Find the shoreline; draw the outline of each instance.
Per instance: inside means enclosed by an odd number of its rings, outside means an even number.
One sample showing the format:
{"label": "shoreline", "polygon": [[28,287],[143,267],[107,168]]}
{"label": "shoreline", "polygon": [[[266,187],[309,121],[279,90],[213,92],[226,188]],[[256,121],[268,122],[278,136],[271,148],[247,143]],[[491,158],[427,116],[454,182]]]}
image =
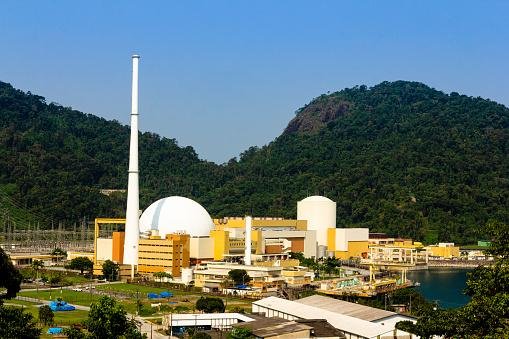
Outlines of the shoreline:
{"label": "shoreline", "polygon": [[492,261],[474,261],[470,262],[460,261],[455,262],[453,261],[431,261],[431,259],[428,263],[428,268],[460,268],[458,269],[465,268],[475,268],[482,265],[483,266],[488,266],[492,264]]}

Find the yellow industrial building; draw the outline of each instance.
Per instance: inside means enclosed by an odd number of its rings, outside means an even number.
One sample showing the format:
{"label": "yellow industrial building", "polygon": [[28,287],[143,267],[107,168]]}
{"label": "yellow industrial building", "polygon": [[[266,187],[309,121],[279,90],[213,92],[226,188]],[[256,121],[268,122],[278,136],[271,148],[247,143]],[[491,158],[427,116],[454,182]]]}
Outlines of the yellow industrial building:
{"label": "yellow industrial building", "polygon": [[454,246],[454,243],[438,243],[440,244],[427,246],[425,249],[429,251],[431,256],[436,257],[442,259],[448,259],[459,258],[460,256],[460,250],[459,246]]}
{"label": "yellow industrial building", "polygon": [[329,228],[327,231],[327,244],[328,252],[333,256],[339,259],[362,258],[367,258],[368,253],[369,235],[369,229],[365,228]]}
{"label": "yellow industrial building", "polygon": [[[307,257],[316,257],[316,232],[307,230],[307,221],[303,220],[276,218],[253,218],[251,228],[251,246],[254,259],[261,261],[268,258],[272,255],[273,259],[278,255],[291,252],[301,252]],[[214,229],[209,233],[213,241],[213,260],[222,260],[229,257],[243,256],[246,246],[245,239],[246,219],[242,217],[227,217],[229,218],[214,219]]]}
{"label": "yellow industrial building", "polygon": [[186,268],[190,266],[189,253],[189,242],[190,238],[188,234],[167,234],[165,238],[155,235],[150,236],[147,240],[143,238],[139,240],[138,258],[138,274],[152,274],[156,272],[164,272],[169,273],[175,277],[181,276],[181,268]]}

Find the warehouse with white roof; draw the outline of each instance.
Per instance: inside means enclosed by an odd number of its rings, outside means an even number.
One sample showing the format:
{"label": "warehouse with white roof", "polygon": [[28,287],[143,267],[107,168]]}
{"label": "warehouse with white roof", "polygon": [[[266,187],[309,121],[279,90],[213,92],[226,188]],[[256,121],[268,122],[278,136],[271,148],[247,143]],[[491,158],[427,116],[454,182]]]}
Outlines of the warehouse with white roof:
{"label": "warehouse with white roof", "polygon": [[379,339],[388,338],[418,338],[406,332],[397,330],[392,326],[388,326],[368,321],[316,306],[312,306],[297,302],[275,297],[269,297],[253,302],[252,307],[252,312],[263,314],[267,317],[278,317],[290,320],[303,319],[317,319],[317,317],[327,320],[334,327],[344,332],[348,339],[364,339],[375,338]]}

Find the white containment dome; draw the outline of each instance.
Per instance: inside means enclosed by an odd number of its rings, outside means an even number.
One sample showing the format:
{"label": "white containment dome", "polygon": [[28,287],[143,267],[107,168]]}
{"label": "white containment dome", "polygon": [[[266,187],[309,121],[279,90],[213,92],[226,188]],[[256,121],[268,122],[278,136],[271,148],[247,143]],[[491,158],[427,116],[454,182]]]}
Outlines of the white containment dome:
{"label": "white containment dome", "polygon": [[297,202],[297,220],[307,220],[308,230],[315,230],[317,239],[318,245],[327,246],[327,228],[336,228],[336,203],[328,198],[321,196],[311,196]]}
{"label": "white containment dome", "polygon": [[212,219],[206,210],[198,203],[188,198],[177,196],[166,197],[151,204],[141,215],[139,225],[141,234],[153,230],[158,230],[160,236],[164,238],[168,234],[179,232],[184,232],[192,236],[209,236],[210,232],[214,226]]}

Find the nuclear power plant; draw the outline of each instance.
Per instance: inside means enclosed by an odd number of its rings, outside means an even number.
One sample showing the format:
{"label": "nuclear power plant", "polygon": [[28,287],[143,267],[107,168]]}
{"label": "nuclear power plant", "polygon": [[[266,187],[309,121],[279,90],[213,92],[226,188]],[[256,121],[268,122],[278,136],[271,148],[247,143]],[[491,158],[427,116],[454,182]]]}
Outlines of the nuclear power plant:
{"label": "nuclear power plant", "polygon": [[[133,279],[137,275],[153,275],[158,272],[165,272],[183,280],[195,280],[197,286],[214,289],[220,282],[221,276],[232,268],[241,267],[260,279],[254,279],[253,284],[263,289],[277,286],[281,281],[303,283],[313,278],[311,273],[297,270],[298,261],[290,257],[292,253],[301,253],[304,257],[316,259],[329,256],[346,259],[353,257],[366,257],[368,252],[368,229],[336,229],[336,202],[322,196],[311,196],[297,202],[297,219],[289,219],[270,216],[237,216],[213,219],[203,206],[189,198],[177,196],[163,197],[149,205],[140,216],[139,199],[138,126],[139,122],[138,77],[140,55],[132,55],[132,89],[130,121],[131,125],[126,213],[126,219],[97,218],[94,245],[94,271],[100,275],[102,262],[111,260],[119,264],[121,277]],[[105,224],[125,225],[124,229],[119,227],[105,234],[103,228]],[[279,272],[280,279],[266,279],[275,272]],[[287,271],[285,280],[282,271]]]}

